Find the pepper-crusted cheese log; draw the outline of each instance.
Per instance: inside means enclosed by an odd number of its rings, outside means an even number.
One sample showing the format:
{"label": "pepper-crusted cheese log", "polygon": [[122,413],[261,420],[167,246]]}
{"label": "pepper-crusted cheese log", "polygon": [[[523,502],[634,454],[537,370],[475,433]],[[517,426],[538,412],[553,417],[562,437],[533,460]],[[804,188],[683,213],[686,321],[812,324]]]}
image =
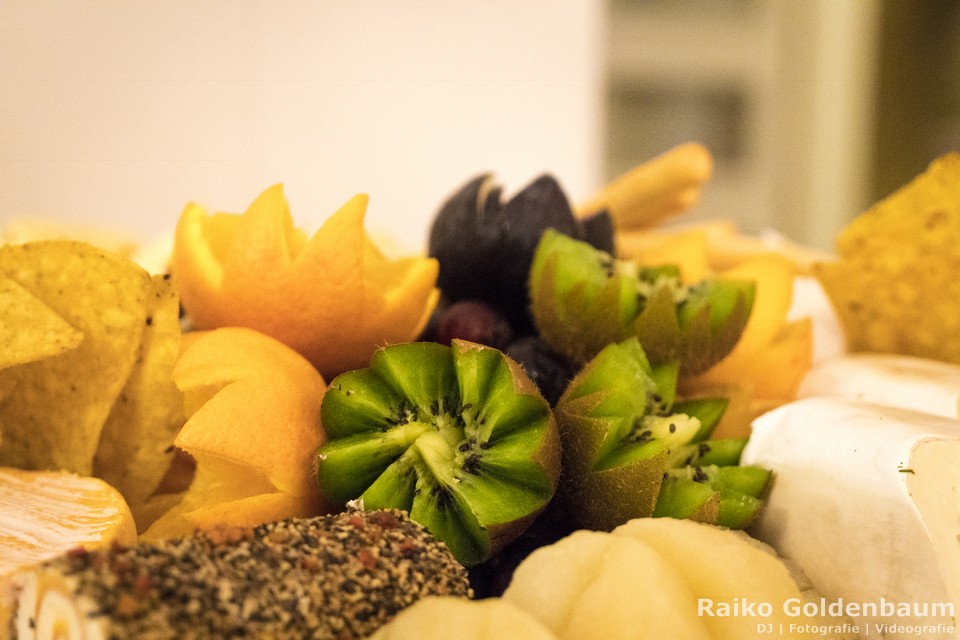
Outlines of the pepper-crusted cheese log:
{"label": "pepper-crusted cheese log", "polygon": [[55,557],[70,549],[80,547],[89,549],[109,546],[113,541],[132,545],[137,539],[135,524],[129,508],[120,493],[102,480],[59,471],[40,471],[0,468],[0,638],[6,638],[12,594],[12,575],[19,571]]}
{"label": "pepper-crusted cheese log", "polygon": [[404,608],[425,595],[471,596],[466,570],[455,561],[447,548],[399,511],[350,511],[337,515],[287,520],[250,529],[225,529],[154,545],[118,546],[104,552],[71,552],[25,575],[15,616],[15,638],[29,638],[175,640],[195,640],[232,637],[347,640],[366,637]]}

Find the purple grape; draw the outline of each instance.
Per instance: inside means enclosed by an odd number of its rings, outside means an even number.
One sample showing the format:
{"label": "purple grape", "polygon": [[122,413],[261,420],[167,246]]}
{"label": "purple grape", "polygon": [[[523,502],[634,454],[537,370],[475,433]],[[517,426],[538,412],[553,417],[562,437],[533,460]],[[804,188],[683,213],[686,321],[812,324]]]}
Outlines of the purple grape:
{"label": "purple grape", "polygon": [[523,366],[527,374],[538,387],[551,406],[555,405],[571,380],[577,374],[577,368],[574,363],[551,347],[537,336],[525,336],[512,343],[506,348],[505,353]]}
{"label": "purple grape", "polygon": [[502,313],[487,303],[479,300],[463,300],[452,304],[443,311],[437,321],[435,339],[439,343],[449,345],[452,339],[462,339],[502,350],[513,340],[514,334],[513,328]]}

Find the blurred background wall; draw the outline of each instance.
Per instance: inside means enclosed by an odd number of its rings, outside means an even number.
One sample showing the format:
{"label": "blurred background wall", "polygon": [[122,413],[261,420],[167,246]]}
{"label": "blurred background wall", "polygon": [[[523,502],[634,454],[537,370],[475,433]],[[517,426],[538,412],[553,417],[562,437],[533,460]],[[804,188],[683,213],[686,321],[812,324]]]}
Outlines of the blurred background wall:
{"label": "blurred background wall", "polygon": [[716,174],[697,209],[683,220],[724,216],[751,232],[773,228],[795,240],[828,249],[841,224],[921,171],[936,154],[960,147],[960,2],[941,0],[493,0],[476,4],[435,0],[147,1],[143,2],[0,0],[0,223],[28,216],[103,224],[143,237],[169,230],[188,200],[226,211],[241,211],[264,187],[283,181],[297,223],[312,229],[357,191],[370,193],[369,225],[402,235],[406,245],[419,245],[437,205],[477,172],[495,171],[510,192],[547,170],[558,176],[573,200],[584,199],[604,181],[686,139],[704,141],[716,158]]}
{"label": "blurred background wall", "polygon": [[606,6],[594,0],[549,0],[493,0],[471,3],[442,0],[147,0],[131,2],[100,0],[0,0],[0,220],[28,216],[100,221],[137,234],[159,233],[173,225],[188,200],[218,210],[240,212],[266,187],[282,181],[296,222],[311,230],[357,192],[369,193],[368,226],[401,234],[405,242],[420,247],[427,221],[447,195],[480,172],[494,171],[510,189],[517,189],[543,171],[555,171],[572,193],[585,194],[600,178],[603,47]]}

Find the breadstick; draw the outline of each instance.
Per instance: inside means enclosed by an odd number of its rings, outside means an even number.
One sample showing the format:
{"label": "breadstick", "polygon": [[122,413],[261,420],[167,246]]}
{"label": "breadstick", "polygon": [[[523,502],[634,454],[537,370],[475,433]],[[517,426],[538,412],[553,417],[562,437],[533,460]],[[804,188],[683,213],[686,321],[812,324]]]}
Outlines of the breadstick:
{"label": "breadstick", "polygon": [[689,142],[677,146],[650,160],[639,165],[605,185],[595,197],[576,209],[579,217],[586,217],[605,209],[609,212],[617,229],[622,230],[653,227],[670,217],[687,210],[699,201],[702,186],[709,180],[713,172],[713,158],[705,146],[695,142]]}

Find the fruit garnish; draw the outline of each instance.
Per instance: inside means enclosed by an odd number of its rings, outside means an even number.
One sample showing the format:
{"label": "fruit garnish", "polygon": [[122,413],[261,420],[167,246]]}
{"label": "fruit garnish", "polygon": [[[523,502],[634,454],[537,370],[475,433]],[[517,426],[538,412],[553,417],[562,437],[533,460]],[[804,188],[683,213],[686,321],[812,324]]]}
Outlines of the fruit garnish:
{"label": "fruit garnish", "polygon": [[957,265],[960,260],[960,153],[955,152],[936,158],[922,174],[857,217],[840,231],[836,239],[838,259],[814,264],[814,273],[829,297],[842,323],[850,350],[907,354],[960,363],[960,319],[956,302],[960,297],[960,280],[957,276]]}
{"label": "fruit garnish", "polygon": [[747,471],[735,471],[743,441],[707,440],[727,406],[724,398],[677,401],[676,390],[678,371],[677,362],[651,365],[635,337],[607,346],[577,374],[555,408],[562,443],[563,463],[560,492],[568,513],[584,527],[607,531],[633,518],[656,516],[687,517],[742,529],[760,510],[759,494],[766,488],[766,480],[752,484],[746,482]]}
{"label": "fruit garnish", "polygon": [[797,269],[789,258],[775,253],[759,253],[746,257],[743,261],[720,272],[718,277],[746,280],[755,282],[755,294],[750,317],[737,343],[726,356],[708,370],[696,375],[685,376],[680,383],[680,391],[687,396],[718,394],[735,387],[740,392],[727,394],[738,401],[743,400],[747,406],[734,408],[727,420],[718,425],[717,435],[736,437],[748,434],[750,421],[764,411],[794,399],[802,379],[810,368],[813,358],[813,327],[811,317],[790,318]]}
{"label": "fruit garnish", "polygon": [[[773,624],[772,637],[807,638],[856,638],[841,631],[847,617],[803,604],[820,601],[817,593],[772,549],[741,532],[687,520],[642,518],[630,521],[609,533],[582,530],[535,551],[519,565],[503,598],[542,621],[561,640],[600,638],[607,640],[658,640],[668,638],[734,640],[765,637],[763,624]],[[763,603],[763,614],[733,613],[733,606]]]}
{"label": "fruit garnish", "polygon": [[528,309],[527,279],[535,248],[543,231],[549,228],[593,243],[608,250],[613,248],[613,229],[605,213],[599,213],[586,222],[576,219],[566,196],[557,180],[549,175],[541,175],[506,202],[502,202],[502,189],[488,173],[468,182],[442,205],[430,228],[428,253],[440,262],[438,284],[445,298],[453,302],[466,299],[483,300],[503,312],[520,335],[533,331]]}
{"label": "fruit garnish", "polygon": [[548,229],[537,247],[529,278],[531,309],[541,337],[576,362],[585,363],[607,345],[633,336],[638,337],[651,362],[659,363],[677,360],[684,376],[705,371],[718,362],[732,350],[747,324],[753,303],[755,287],[753,281],[716,278],[706,279],[694,284],[683,283],[678,268],[671,266],[641,267],[634,263],[620,260],[581,241]]}
{"label": "fruit garnish", "polygon": [[438,267],[435,260],[421,257],[389,259],[373,242],[363,227],[368,197],[358,194],[327,219],[311,239],[294,225],[280,184],[265,190],[242,215],[219,213],[212,215],[196,204],[188,205],[178,220],[171,268],[180,281],[183,306],[194,326],[200,330],[228,326],[245,326],[274,337],[304,355],[328,378],[365,364],[378,346],[413,339],[421,332],[440,296],[435,286]]}
{"label": "fruit garnish", "polygon": [[580,368],[567,357],[557,351],[538,336],[533,335],[522,337],[508,345],[505,350],[506,354],[522,365],[525,371],[551,405],[555,406],[560,397]]}
{"label": "fruit garnish", "polygon": [[756,519],[762,507],[761,495],[765,493],[771,479],[771,471],[759,467],[745,466],[720,466],[701,463],[667,470],[652,516],[696,520],[735,529],[744,529]]}
{"label": "fruit garnish", "polygon": [[7,631],[19,574],[28,571],[40,563],[72,550],[106,548],[114,544],[134,544],[137,540],[136,527],[130,510],[120,492],[102,480],[63,471],[31,471],[0,467],[0,545],[0,630],[0,637],[7,638]]}
{"label": "fruit garnish", "polygon": [[188,419],[174,441],[176,446],[190,454],[196,462],[196,474],[180,501],[142,533],[145,540],[170,538],[223,525],[251,526],[281,518],[317,515],[327,510],[312,475],[313,452],[325,441],[320,419],[320,405],[326,388],[322,377],[306,359],[279,341],[248,328],[230,327],[195,334],[176,364],[172,378],[183,393]]}
{"label": "fruit garnish", "polygon": [[[831,253],[815,248],[797,243],[775,232],[767,231],[757,234],[745,234],[734,221],[727,218],[711,218],[702,221],[659,227],[619,230],[616,237],[617,255],[622,258],[634,260],[644,263],[677,263],[699,267],[701,273],[722,271],[737,265],[758,254],[776,253],[790,260],[799,275],[810,275],[813,264],[831,259]],[[700,277],[693,270],[689,275],[684,268],[684,274],[694,281]]]}
{"label": "fruit garnish", "polygon": [[335,506],[360,499],[366,509],[392,507],[405,510],[447,544],[462,563],[470,566],[486,559],[522,532],[553,497],[560,468],[559,437],[551,408],[520,366],[496,349],[454,339],[450,347],[428,342],[393,345],[377,350],[367,368],[344,373],[333,380],[323,401],[321,416],[329,440],[317,453],[318,482],[324,494]]}
{"label": "fruit garnish", "polygon": [[434,328],[433,341],[449,346],[453,338],[481,344],[502,350],[513,341],[514,331],[508,319],[496,308],[481,300],[467,299],[443,306],[440,310]]}

